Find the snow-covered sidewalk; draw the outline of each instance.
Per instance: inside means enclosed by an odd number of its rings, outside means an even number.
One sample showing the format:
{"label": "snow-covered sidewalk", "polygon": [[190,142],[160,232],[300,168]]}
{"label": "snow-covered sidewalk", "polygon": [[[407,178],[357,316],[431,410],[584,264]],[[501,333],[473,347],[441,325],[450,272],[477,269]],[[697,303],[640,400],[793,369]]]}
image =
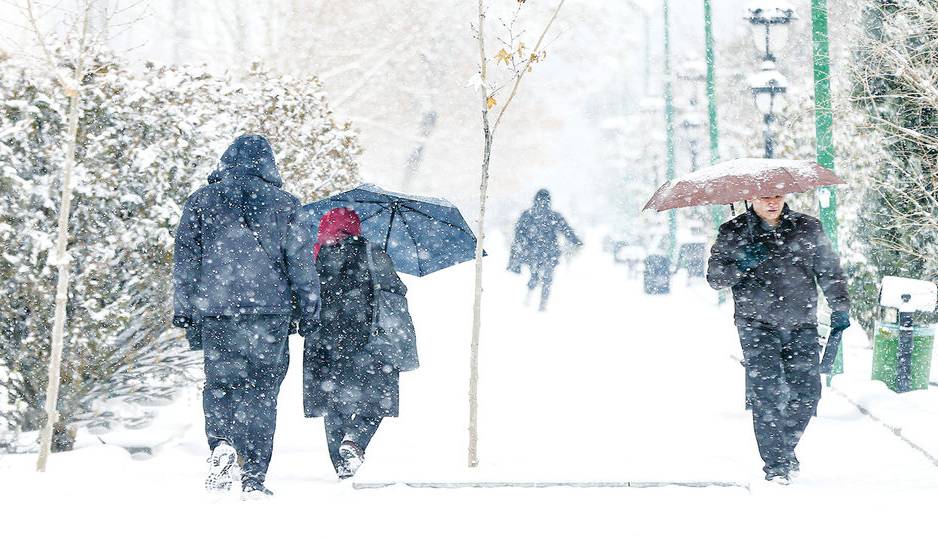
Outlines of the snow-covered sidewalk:
{"label": "snow-covered sidewalk", "polygon": [[[928,389],[899,394],[888,389],[884,383],[871,380],[873,353],[865,334],[861,330],[852,328],[845,338],[845,373],[833,379],[832,390],[848,399],[856,406],[861,408],[885,428],[893,431],[896,436],[904,439],[916,447],[938,467],[938,429],[935,422],[938,417],[938,388],[933,385]],[[933,357],[931,373],[931,383],[938,382],[938,368]]]}
{"label": "snow-covered sidewalk", "polygon": [[[788,488],[764,484],[748,412],[743,407],[743,371],[731,357],[739,352],[729,306],[716,307],[716,295],[703,283],[676,279],[671,295],[652,298],[594,243],[558,271],[554,296],[547,314],[524,306],[524,278],[507,273],[498,246],[491,247],[487,265],[480,396],[480,468],[466,469],[467,387],[472,268],[470,263],[420,279],[407,279],[421,354],[422,369],[402,376],[402,417],[387,420],[372,442],[367,462],[353,482],[337,483],[326,453],[322,421],[301,418],[300,341],[291,342],[293,362],[282,392],[274,458],[267,483],[278,494],[270,503],[244,504],[235,497],[210,498],[200,489],[206,454],[198,392],[164,411],[155,429],[182,434],[147,460],[132,460],[126,451],[104,441],[136,435],[130,432],[81,438],[82,450],[53,455],[46,475],[33,473],[34,455],[0,455],[0,505],[5,531],[53,534],[154,537],[201,534],[308,535],[450,537],[522,535],[526,537],[789,537],[793,534],[874,537],[924,529],[914,516],[928,514],[938,498],[938,467],[829,388],[799,450],[803,475]],[[855,333],[847,335],[847,374],[836,379],[833,387],[901,426],[923,444],[929,444],[928,415],[935,417],[938,390],[897,396],[868,379]],[[352,486],[398,482],[455,483],[472,481],[534,483],[718,482],[751,486],[698,488],[543,488],[425,489],[400,486],[358,490]],[[55,518],[44,517],[47,502],[53,504]]]}

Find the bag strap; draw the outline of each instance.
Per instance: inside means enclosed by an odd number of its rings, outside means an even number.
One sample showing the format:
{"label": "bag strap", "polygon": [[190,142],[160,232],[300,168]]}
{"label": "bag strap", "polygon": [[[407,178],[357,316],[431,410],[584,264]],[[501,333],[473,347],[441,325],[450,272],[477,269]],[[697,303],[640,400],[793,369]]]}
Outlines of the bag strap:
{"label": "bag strap", "polygon": [[286,258],[282,253],[278,264],[277,261],[277,257],[273,257],[261,241],[257,232],[251,224],[246,212],[245,207],[244,193],[242,191],[241,210],[241,220],[246,228],[251,232],[254,237],[257,244],[266,255],[270,262],[274,263],[282,277],[289,283],[289,276],[286,272]]}
{"label": "bag strap", "polygon": [[[258,233],[254,229],[246,219],[244,221],[245,226],[249,229],[255,239],[255,241],[271,262],[275,262],[275,258],[271,256],[270,252],[266,248],[260,240]],[[274,264],[277,268],[282,277],[288,278],[281,264]]]}
{"label": "bag strap", "polygon": [[372,327],[376,332],[378,325],[378,314],[379,310],[378,305],[379,299],[378,295],[380,290],[375,277],[375,266],[372,251],[372,246],[366,241],[365,247],[366,255],[366,259],[368,267],[373,290],[374,302],[372,321]]}

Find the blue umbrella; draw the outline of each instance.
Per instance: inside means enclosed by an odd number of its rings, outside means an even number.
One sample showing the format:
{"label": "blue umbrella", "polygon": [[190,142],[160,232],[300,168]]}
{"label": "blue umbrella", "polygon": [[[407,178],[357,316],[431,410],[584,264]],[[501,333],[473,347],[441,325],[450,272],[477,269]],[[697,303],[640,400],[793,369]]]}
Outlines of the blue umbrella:
{"label": "blue umbrella", "polygon": [[413,196],[390,192],[370,184],[364,184],[356,188],[304,206],[313,227],[317,227],[322,216],[330,210],[341,207],[350,208],[358,214],[362,222],[362,235],[371,242],[382,246],[394,262],[396,270],[410,275],[423,276],[475,258],[476,238],[457,208],[445,199]]}

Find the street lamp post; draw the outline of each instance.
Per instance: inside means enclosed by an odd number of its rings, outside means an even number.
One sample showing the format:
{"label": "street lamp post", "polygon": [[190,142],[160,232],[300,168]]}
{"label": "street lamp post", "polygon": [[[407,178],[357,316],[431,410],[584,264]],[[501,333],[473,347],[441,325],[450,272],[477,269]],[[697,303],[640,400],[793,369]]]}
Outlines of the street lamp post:
{"label": "street lamp post", "polygon": [[760,71],[749,79],[756,106],[764,117],[765,158],[774,158],[775,148],[773,125],[775,121],[775,107],[787,91],[787,80],[775,67],[776,56],[773,51],[782,48],[787,41],[790,23],[797,18],[794,9],[785,2],[777,0],[769,0],[770,7],[760,7],[753,5],[748,8],[745,19],[750,22],[755,44],[762,55],[762,66]]}
{"label": "street lamp post", "polygon": [[[779,104],[787,90],[787,80],[776,68],[774,51],[783,47],[788,37],[790,23],[797,18],[793,8],[782,0],[764,0],[765,6],[749,5],[745,19],[750,22],[756,47],[762,55],[761,70],[750,78],[750,85],[756,106],[763,116],[765,148],[765,158],[774,158],[775,144],[773,127],[775,120],[775,106]],[[747,373],[746,380],[746,409],[751,408],[751,383]]]}
{"label": "street lamp post", "polygon": [[774,124],[776,119],[775,112],[776,105],[780,104],[787,90],[787,81],[783,75],[775,69],[771,62],[764,62],[762,71],[750,78],[750,84],[756,106],[763,116],[764,126],[765,158],[774,158],[775,151]]}
{"label": "street lamp post", "polygon": [[700,111],[700,104],[699,87],[707,81],[706,66],[699,62],[689,60],[683,63],[678,72],[678,78],[687,82],[690,89],[687,107],[683,112],[680,125],[688,144],[691,160],[691,171],[695,171],[699,168],[700,142],[700,133],[705,124]]}
{"label": "street lamp post", "polygon": [[[788,38],[790,23],[797,18],[794,9],[785,2],[775,1],[770,0],[765,3],[772,7],[759,7],[752,5],[747,9],[748,15],[744,18],[751,23],[753,30],[753,36],[756,46],[763,54],[763,61],[772,62],[776,61],[773,50],[783,48]],[[760,33],[760,29],[765,33]]]}

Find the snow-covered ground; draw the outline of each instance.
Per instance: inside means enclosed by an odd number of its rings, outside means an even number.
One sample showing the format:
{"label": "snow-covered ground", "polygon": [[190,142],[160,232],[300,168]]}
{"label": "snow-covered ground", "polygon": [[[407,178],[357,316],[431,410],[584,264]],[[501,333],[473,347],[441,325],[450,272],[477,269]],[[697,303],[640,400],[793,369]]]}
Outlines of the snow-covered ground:
{"label": "snow-covered ground", "polygon": [[[35,536],[158,537],[224,535],[277,537],[281,536],[494,537],[816,537],[826,532],[838,537],[932,536],[938,532],[928,516],[938,507],[938,466],[881,424],[860,413],[849,397],[932,455],[938,455],[938,390],[896,395],[869,379],[870,352],[862,331],[850,329],[846,339],[846,374],[834,380],[799,449],[803,475],[788,487],[764,484],[748,412],[743,407],[743,376],[730,305],[717,306],[716,295],[701,281],[689,283],[679,274],[670,295],[652,298],[600,249],[597,237],[558,271],[554,296],[547,314],[524,306],[524,278],[505,272],[504,248],[493,244],[487,261],[480,381],[480,467],[466,468],[467,389],[472,267],[469,263],[421,279],[407,278],[421,353],[422,369],[402,376],[402,416],[383,423],[370,448],[367,461],[353,482],[338,483],[329,464],[321,421],[301,418],[300,340],[291,342],[293,362],[280,397],[280,418],[268,485],[277,494],[271,502],[243,503],[236,496],[210,497],[201,489],[206,455],[198,390],[162,410],[150,429],[81,436],[78,451],[53,455],[46,474],[33,473],[35,455],[0,455],[0,527],[6,537]],[[579,488],[573,487],[453,489],[408,487],[354,488],[390,483],[633,483],[632,487]],[[152,459],[133,459],[121,445],[161,443]],[[654,482],[715,482],[726,486],[636,488]]]}

